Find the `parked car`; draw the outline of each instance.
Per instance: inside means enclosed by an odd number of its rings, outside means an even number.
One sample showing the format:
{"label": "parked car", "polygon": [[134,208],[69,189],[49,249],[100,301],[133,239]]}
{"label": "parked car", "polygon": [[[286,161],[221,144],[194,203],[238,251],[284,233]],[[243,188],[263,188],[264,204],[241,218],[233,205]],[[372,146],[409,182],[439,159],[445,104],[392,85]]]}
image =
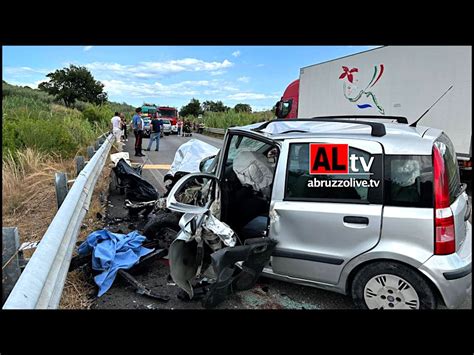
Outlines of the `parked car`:
{"label": "parked car", "polygon": [[143,117],[142,116],[144,123],[143,137],[148,138],[150,137],[151,131],[151,119],[147,116]]}
{"label": "parked car", "polygon": [[172,131],[171,130],[172,125],[171,124],[170,120],[166,119],[162,119],[163,124],[163,128],[162,132],[166,135],[170,135]]}
{"label": "parked car", "polygon": [[172,125],[171,128],[171,134],[178,134],[178,132],[177,125]]}
{"label": "parked car", "polygon": [[206,165],[205,172],[187,174],[177,181],[169,193],[166,203],[168,209],[182,215],[176,230],[180,230],[169,248],[170,273],[176,284],[192,298],[197,288],[205,290],[203,301],[206,307],[215,306],[233,292],[252,288],[260,275],[298,284],[322,288],[351,296],[358,307],[364,309],[433,309],[442,303],[448,308],[457,308],[471,291],[472,243],[469,203],[464,184],[460,183],[455,151],[452,143],[444,132],[436,128],[408,126],[406,119],[382,116],[362,121],[355,116],[341,118],[279,120],[228,129],[222,150]]}

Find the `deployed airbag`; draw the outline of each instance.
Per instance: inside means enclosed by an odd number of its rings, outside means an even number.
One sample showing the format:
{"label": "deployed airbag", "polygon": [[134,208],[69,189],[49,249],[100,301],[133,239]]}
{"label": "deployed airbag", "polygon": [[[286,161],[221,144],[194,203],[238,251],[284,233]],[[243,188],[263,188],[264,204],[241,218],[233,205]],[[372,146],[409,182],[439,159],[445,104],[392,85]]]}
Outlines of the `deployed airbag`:
{"label": "deployed airbag", "polygon": [[268,161],[267,157],[260,153],[249,151],[242,151],[238,153],[233,162],[233,169],[242,185],[250,185],[254,191],[259,191],[263,190],[271,185],[273,178],[273,168]]}

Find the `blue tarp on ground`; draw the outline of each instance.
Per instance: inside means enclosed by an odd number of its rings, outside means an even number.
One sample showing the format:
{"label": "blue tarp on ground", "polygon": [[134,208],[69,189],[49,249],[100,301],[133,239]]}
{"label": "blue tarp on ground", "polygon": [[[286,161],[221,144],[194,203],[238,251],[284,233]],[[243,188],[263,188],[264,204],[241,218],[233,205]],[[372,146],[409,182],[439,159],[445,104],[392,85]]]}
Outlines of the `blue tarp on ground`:
{"label": "blue tarp on ground", "polygon": [[138,262],[141,257],[146,255],[155,250],[143,247],[142,244],[147,238],[136,231],[131,232],[127,235],[115,233],[105,230],[99,230],[90,234],[85,241],[79,247],[77,252],[81,255],[85,255],[92,252],[92,269],[103,272],[93,278],[99,287],[98,297],[102,296],[112,285],[119,269],[129,269]]}

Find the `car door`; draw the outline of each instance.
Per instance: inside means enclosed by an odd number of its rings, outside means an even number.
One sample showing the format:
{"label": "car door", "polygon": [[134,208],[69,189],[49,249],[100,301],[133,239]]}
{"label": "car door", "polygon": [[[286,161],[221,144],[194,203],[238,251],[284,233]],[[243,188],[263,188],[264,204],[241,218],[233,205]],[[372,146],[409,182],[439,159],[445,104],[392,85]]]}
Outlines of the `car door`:
{"label": "car door", "polygon": [[[373,141],[328,138],[310,139],[297,139],[284,142],[280,159],[277,169],[270,210],[270,236],[279,242],[272,256],[271,265],[274,273],[327,284],[337,284],[341,272],[347,262],[374,247],[380,239],[383,203],[382,197],[383,185],[383,150],[380,143]],[[335,149],[326,144],[336,144],[340,147],[347,146],[347,150],[334,161],[334,156],[324,159],[319,155],[319,163],[337,164],[347,163],[347,173],[310,174],[310,170],[314,168],[315,155],[310,156],[311,149]],[[367,187],[359,186],[366,180]]]}

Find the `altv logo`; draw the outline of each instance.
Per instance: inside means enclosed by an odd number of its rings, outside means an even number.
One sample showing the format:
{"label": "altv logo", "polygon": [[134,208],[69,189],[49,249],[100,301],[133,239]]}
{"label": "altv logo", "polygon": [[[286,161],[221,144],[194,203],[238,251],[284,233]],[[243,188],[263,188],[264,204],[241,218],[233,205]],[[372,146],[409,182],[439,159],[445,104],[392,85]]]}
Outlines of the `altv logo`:
{"label": "altv logo", "polygon": [[[367,163],[364,157],[359,157],[354,154],[349,155],[349,148],[348,144],[324,144],[310,143],[310,164],[309,168],[310,174],[345,174],[370,173],[370,169],[375,157],[371,157]],[[357,161],[359,161],[362,169],[357,168]]]}

